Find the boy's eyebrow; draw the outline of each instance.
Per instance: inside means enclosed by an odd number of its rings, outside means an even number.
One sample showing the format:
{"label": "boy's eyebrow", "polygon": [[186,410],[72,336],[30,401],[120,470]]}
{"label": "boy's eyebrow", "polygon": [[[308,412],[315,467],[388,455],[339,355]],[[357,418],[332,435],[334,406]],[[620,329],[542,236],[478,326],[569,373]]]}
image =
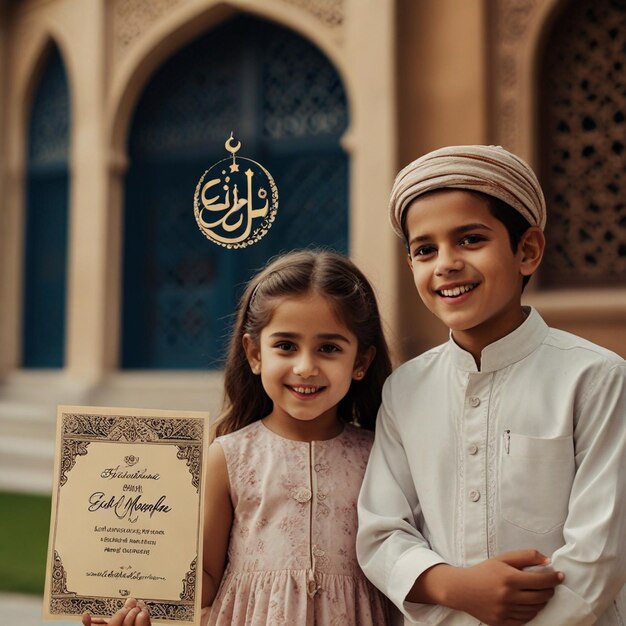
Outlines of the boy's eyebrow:
{"label": "boy's eyebrow", "polygon": [[[315,336],[314,338],[329,341],[344,341],[342,342],[350,343],[349,339],[343,335],[338,333],[322,333]],[[268,337],[273,338],[299,339],[303,336],[298,333],[283,331],[278,331],[273,333]]]}
{"label": "boy's eyebrow", "polygon": [[[457,228],[453,229],[452,234],[455,235],[461,235],[474,230],[487,230],[492,231],[493,229],[486,225],[482,223],[477,222],[475,223],[465,224]],[[432,240],[432,235],[428,234],[418,235],[410,240],[409,245],[415,243],[427,241]]]}

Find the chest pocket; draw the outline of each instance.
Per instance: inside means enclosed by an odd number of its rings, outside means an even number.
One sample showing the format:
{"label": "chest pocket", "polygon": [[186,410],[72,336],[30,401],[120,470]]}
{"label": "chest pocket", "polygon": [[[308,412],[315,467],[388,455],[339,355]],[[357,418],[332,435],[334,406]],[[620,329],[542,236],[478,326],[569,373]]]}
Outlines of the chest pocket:
{"label": "chest pocket", "polygon": [[571,436],[547,439],[526,436],[505,432],[502,448],[500,475],[500,497],[501,515],[503,519],[527,531],[544,534],[562,525],[566,519],[571,488],[575,472],[573,441]]}

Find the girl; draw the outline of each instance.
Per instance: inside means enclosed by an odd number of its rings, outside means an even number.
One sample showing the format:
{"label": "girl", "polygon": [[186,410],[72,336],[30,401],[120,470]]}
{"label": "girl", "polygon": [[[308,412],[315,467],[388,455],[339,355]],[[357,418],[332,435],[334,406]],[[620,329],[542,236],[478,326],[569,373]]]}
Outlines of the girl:
{"label": "girl", "polygon": [[[383,626],[391,621],[387,600],[367,580],[356,563],[355,542],[357,522],[356,503],[370,449],[382,385],[391,368],[375,296],[366,278],[346,257],[326,251],[298,251],[277,258],[250,281],[240,301],[225,370],[225,409],[215,425],[217,437],[208,450],[204,538],[202,606],[210,606],[209,626],[259,626],[269,624]],[[138,609],[126,612],[118,624],[133,625]]]}

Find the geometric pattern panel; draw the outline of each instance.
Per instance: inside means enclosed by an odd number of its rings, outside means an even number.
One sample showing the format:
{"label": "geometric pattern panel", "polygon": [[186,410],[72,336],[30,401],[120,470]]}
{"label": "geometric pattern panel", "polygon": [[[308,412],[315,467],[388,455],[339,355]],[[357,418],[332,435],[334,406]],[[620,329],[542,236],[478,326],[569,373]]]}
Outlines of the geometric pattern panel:
{"label": "geometric pattern panel", "polygon": [[284,0],[285,2],[302,8],[310,12],[327,26],[333,28],[337,28],[343,25],[345,18],[345,0]]}
{"label": "geometric pattern panel", "polygon": [[541,63],[540,99],[542,180],[548,205],[547,247],[541,282],[550,287],[626,286],[626,3],[609,0],[579,0],[569,3],[548,34],[545,55]]}
{"label": "geometric pattern panel", "polygon": [[272,228],[276,229],[275,238],[279,241],[289,242],[293,247],[307,247],[318,241],[336,250],[347,251],[348,215],[346,209],[348,201],[347,187],[348,175],[348,161],[344,154],[335,152],[331,154],[320,153],[300,156],[283,162],[277,161],[273,168],[278,172],[276,181],[280,191],[281,206],[279,216]]}
{"label": "geometric pattern panel", "polygon": [[309,42],[295,36],[286,36],[278,38],[271,39],[263,50],[262,64],[263,70],[262,86],[263,106],[263,133],[267,136],[276,139],[295,137],[311,138],[316,136],[341,133],[347,127],[347,109],[344,89],[336,71]]}
{"label": "geometric pattern panel", "polygon": [[[130,164],[125,183],[124,286],[122,368],[221,368],[236,300],[249,277],[273,255],[296,247],[321,246],[348,252],[348,160],[338,143],[348,124],[346,96],[336,71],[320,51],[294,33],[265,21],[244,16],[235,18],[194,41],[163,64],[148,83],[137,106],[129,135]],[[263,240],[245,249],[231,250],[213,245],[199,232],[193,214],[193,192],[200,175],[214,162],[225,157],[224,142],[232,130],[242,143],[240,155],[259,161],[271,172],[279,189],[279,209],[276,221]]]}
{"label": "geometric pattern panel", "polygon": [[136,112],[130,138],[129,153],[133,162],[167,158],[187,158],[191,155],[205,154],[209,150],[221,149],[225,140],[224,129],[238,129],[241,112],[241,104],[237,79],[239,60],[236,55],[228,54],[229,44],[223,37],[202,39],[184,49],[159,69],[144,91]]}

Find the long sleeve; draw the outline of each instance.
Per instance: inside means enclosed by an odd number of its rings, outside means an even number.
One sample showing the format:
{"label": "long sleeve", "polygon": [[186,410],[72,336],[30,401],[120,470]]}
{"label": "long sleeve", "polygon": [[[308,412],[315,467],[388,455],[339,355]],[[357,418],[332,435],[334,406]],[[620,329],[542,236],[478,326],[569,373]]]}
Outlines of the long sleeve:
{"label": "long sleeve", "polygon": [[359,528],[357,539],[357,555],[361,566],[366,575],[402,612],[408,618],[419,624],[436,625],[449,614],[450,610],[443,607],[405,602],[405,598],[417,578],[427,569],[437,564],[445,562],[443,558],[430,549],[429,544],[415,526],[421,512],[405,450],[398,433],[393,416],[389,410],[391,381],[387,381],[383,394],[383,403],[379,412],[375,439],[358,502]]}
{"label": "long sleeve", "polygon": [[571,492],[568,513],[563,531],[565,544],[552,555],[553,567],[565,573],[565,580],[545,609],[530,623],[534,626],[586,626],[595,622],[607,609],[626,582],[626,365],[609,363],[610,367],[598,368],[576,415],[574,430],[576,473]]}

